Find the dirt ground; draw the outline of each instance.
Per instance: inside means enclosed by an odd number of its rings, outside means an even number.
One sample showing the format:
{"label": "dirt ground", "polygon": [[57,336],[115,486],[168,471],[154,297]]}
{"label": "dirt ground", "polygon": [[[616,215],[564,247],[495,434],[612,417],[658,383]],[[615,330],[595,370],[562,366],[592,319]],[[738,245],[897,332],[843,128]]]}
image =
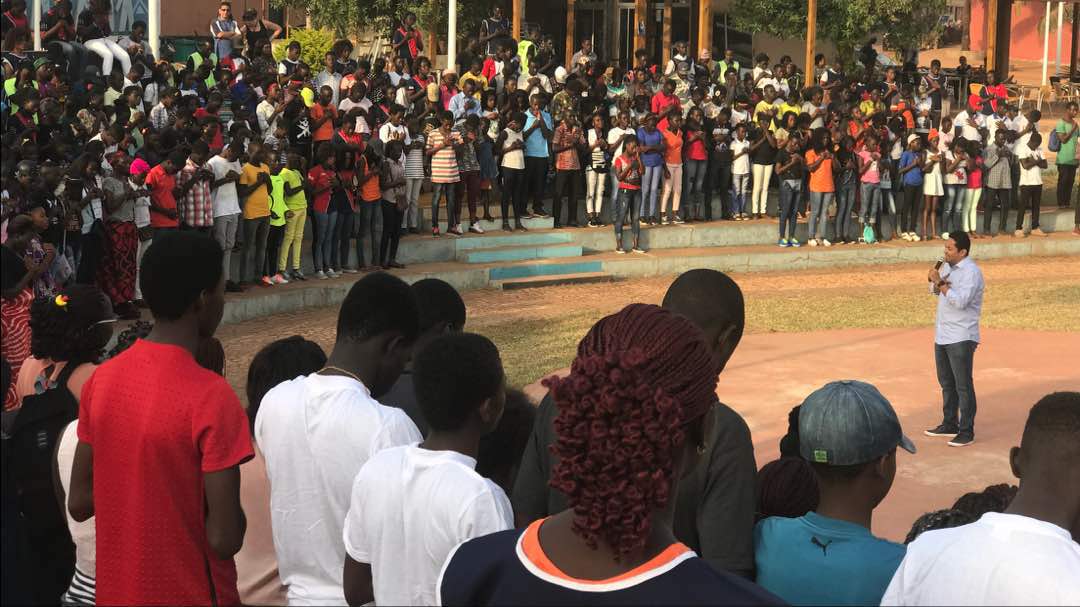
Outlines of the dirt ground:
{"label": "dirt ground", "polygon": [[[734,275],[747,300],[747,334],[720,379],[718,396],[744,416],[752,431],[758,467],[777,457],[779,438],[786,432],[787,412],[813,390],[831,380],[853,378],[875,383],[892,402],[920,453],[899,455],[896,484],[875,515],[874,532],[899,541],[921,513],[950,505],[962,493],[1013,480],[1008,467],[1008,448],[1017,444],[1028,409],[1040,396],[1056,390],[1080,388],[1080,258],[1024,258],[980,262],[987,282],[983,319],[983,341],[975,357],[975,383],[978,394],[977,443],[965,449],[948,448],[942,439],[925,438],[921,431],[940,422],[940,399],[932,353],[934,302],[925,292],[926,266],[914,265]],[[464,293],[469,312],[467,329],[488,335],[500,346],[510,385],[523,387],[570,363],[577,343],[595,320],[632,302],[659,303],[673,276],[604,284],[569,286],[508,292],[485,290]],[[327,307],[221,327],[219,334],[227,352],[227,377],[241,395],[249,361],[265,343],[297,333],[331,349],[337,310]]]}

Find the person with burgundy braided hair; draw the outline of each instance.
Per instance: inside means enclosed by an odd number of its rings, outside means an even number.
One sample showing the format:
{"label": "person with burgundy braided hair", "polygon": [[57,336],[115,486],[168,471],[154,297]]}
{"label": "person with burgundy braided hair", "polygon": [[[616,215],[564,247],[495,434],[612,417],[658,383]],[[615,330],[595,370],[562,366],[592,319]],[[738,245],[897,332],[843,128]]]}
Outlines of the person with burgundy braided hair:
{"label": "person with burgundy braided hair", "polygon": [[[750,431],[745,421],[736,410],[717,400],[714,395],[712,407],[713,424],[708,427],[701,464],[679,482],[673,524],[675,537],[696,552],[714,568],[752,579],[754,570],[753,534],[757,498],[755,487],[757,468]],[[745,321],[745,303],[739,286],[726,274],[712,269],[694,269],[682,274],[671,284],[663,298],[662,308],[686,318],[701,331],[705,344],[712,354],[713,374],[720,374],[741,340]],[[560,489],[548,484],[560,457],[550,449],[556,442],[555,420],[560,408],[549,394],[540,403],[530,439],[523,455],[511,497],[517,525],[522,527],[537,519],[562,511],[568,507],[567,497]]]}
{"label": "person with burgundy braided hair", "polygon": [[524,530],[510,530],[467,541],[451,552],[436,585],[438,605],[537,604],[641,604],[778,604],[779,599],[740,577],[715,569],[676,539],[672,529],[679,482],[693,470],[705,452],[715,397],[717,360],[703,339],[704,333],[685,317],[654,305],[634,304],[597,322],[581,342],[569,376],[545,380],[559,411],[554,423],[557,434],[553,449],[559,457],[550,484],[566,494],[569,508],[533,522]]}

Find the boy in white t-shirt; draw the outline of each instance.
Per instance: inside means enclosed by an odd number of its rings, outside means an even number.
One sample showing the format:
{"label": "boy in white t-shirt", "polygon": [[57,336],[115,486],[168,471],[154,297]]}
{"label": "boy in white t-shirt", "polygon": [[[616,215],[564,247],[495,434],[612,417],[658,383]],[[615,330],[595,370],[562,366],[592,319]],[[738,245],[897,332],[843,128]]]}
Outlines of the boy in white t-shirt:
{"label": "boy in white t-shirt", "polygon": [[730,144],[733,160],[732,159],[733,190],[732,215],[736,221],[749,220],[749,215],[745,213],[746,199],[750,191],[750,180],[751,166],[749,154],[751,143],[747,138],[746,124],[738,124],[735,129],[735,138]]}
{"label": "boy in white t-shirt", "polygon": [[1048,164],[1040,148],[1042,137],[1037,131],[1029,134],[1026,144],[1017,145],[1016,155],[1020,168],[1019,188],[1020,192],[1017,208],[1017,217],[1014,235],[1019,238],[1024,238],[1023,226],[1026,209],[1030,205],[1032,217],[1030,234],[1038,236],[1047,236],[1039,227],[1039,218],[1042,190],[1042,179],[1041,170],[1047,168]]}
{"label": "boy in white t-shirt", "polygon": [[505,378],[498,350],[492,342],[481,335],[461,333],[445,335],[427,345],[414,359],[413,377],[417,399],[431,430],[422,443],[385,449],[369,459],[356,476],[342,532],[346,551],[343,580],[345,598],[351,606],[374,602],[379,605],[436,605],[436,585],[442,566],[455,547],[467,540],[513,527],[513,515],[509,500],[501,488],[475,471],[479,440],[497,426],[505,404]]}

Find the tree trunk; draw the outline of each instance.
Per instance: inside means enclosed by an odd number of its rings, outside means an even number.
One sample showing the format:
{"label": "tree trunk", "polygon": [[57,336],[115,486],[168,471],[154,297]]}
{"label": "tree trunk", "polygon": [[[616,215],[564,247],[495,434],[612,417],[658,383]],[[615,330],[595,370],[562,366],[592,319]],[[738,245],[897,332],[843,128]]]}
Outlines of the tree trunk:
{"label": "tree trunk", "polygon": [[970,35],[971,13],[971,6],[972,0],[964,0],[961,23],[962,29],[961,51],[970,51]]}

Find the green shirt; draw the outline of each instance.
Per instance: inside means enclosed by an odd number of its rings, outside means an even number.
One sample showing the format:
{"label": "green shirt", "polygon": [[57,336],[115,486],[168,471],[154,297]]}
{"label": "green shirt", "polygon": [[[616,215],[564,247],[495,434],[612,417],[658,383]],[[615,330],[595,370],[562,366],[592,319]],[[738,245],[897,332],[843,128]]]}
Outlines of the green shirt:
{"label": "green shirt", "polygon": [[285,213],[288,209],[285,202],[284,189],[285,180],[280,173],[277,175],[271,175],[270,211],[271,209],[270,226],[284,226],[286,222]]}
{"label": "green shirt", "polygon": [[1059,120],[1055,128],[1062,143],[1057,154],[1056,164],[1061,165],[1077,165],[1078,161],[1076,151],[1076,144],[1080,131],[1075,134],[1066,142],[1064,138],[1072,129],[1072,125],[1063,120]]}
{"label": "green shirt", "polygon": [[303,178],[298,171],[292,170],[284,167],[279,174],[283,181],[283,184],[287,184],[293,189],[302,188],[298,192],[290,196],[285,194],[285,202],[288,210],[306,212],[307,204],[305,195],[303,189]]}

